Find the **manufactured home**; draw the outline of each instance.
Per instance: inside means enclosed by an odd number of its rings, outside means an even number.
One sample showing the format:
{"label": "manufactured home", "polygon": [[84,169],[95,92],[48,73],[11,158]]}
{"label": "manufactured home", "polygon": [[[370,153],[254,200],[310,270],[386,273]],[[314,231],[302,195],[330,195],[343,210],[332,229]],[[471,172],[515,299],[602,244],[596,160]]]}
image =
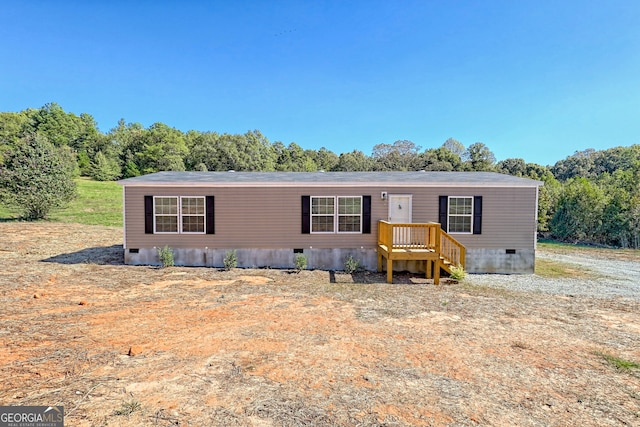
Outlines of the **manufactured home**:
{"label": "manufactured home", "polygon": [[221,267],[227,251],[236,250],[239,267],[292,268],[297,253],[306,255],[308,269],[342,270],[346,259],[351,256],[367,270],[387,270],[390,281],[392,269],[424,272],[437,280],[441,271],[458,264],[471,273],[533,273],[535,260],[538,188],[543,182],[488,172],[161,172],[122,180],[124,203],[124,248],[126,264],[159,265],[158,249],[167,246],[173,249],[176,265]]}

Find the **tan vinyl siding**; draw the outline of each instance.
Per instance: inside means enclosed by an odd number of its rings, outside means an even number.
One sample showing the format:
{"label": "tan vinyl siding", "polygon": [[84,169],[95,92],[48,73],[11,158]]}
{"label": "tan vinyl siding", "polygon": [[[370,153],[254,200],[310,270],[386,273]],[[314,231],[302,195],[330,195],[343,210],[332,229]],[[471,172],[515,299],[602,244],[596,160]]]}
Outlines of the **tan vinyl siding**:
{"label": "tan vinyl siding", "polygon": [[467,193],[463,190],[450,191],[441,195],[457,196],[483,196],[482,235],[456,234],[451,234],[464,245],[469,248],[506,249],[520,249],[533,248],[537,225],[536,220],[536,188],[487,188],[480,190],[475,188],[475,192]]}
{"label": "tan vinyl siding", "polygon": [[[469,248],[508,248],[512,249],[533,248],[535,235],[536,187],[493,187],[489,188],[467,187],[426,188],[397,186],[355,187],[324,187],[320,188],[259,186],[254,187],[212,186],[208,187],[124,186],[125,210],[125,228],[127,248],[141,248],[167,245],[177,248],[341,248],[375,247],[377,240],[377,221],[388,219],[388,200],[382,200],[380,195],[383,191],[389,194],[411,194],[413,198],[413,222],[438,222],[438,196],[483,196],[482,235],[453,235]],[[215,235],[162,234],[144,234],[144,195],[155,196],[215,196]],[[301,234],[301,199],[302,195],[319,196],[371,196],[372,213],[371,234]]]}

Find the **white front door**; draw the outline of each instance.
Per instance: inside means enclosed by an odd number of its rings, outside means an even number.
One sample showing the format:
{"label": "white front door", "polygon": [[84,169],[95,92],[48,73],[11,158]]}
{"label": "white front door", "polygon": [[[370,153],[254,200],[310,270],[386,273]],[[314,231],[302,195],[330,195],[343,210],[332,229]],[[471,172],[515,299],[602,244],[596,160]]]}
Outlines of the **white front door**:
{"label": "white front door", "polygon": [[392,223],[412,223],[412,195],[389,195],[389,208],[388,221]]}
{"label": "white front door", "polygon": [[[392,223],[412,223],[412,195],[389,195],[389,215],[388,220]],[[403,228],[394,228],[394,232],[393,241],[394,245],[400,244],[402,245],[410,243],[411,237],[408,227]]]}

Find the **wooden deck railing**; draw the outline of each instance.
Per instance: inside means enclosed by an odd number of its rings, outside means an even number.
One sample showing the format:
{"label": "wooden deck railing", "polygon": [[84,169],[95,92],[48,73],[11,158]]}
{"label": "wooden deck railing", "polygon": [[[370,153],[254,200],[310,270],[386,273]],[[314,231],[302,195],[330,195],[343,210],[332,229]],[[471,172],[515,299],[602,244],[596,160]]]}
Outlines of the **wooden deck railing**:
{"label": "wooden deck railing", "polygon": [[440,248],[440,253],[442,257],[450,262],[454,266],[458,266],[465,267],[466,250],[464,246],[454,238],[446,232],[442,231],[441,233]]}
{"label": "wooden deck railing", "polygon": [[[391,223],[380,220],[378,224],[378,240],[379,254],[385,254],[389,262],[395,259],[432,259],[443,260],[443,265],[438,261],[437,266],[441,265],[448,270],[448,266],[465,266],[465,247],[442,229],[440,223]],[[419,252],[428,252],[422,256]],[[428,263],[428,272],[430,264]]]}
{"label": "wooden deck railing", "polygon": [[436,250],[440,228],[440,225],[435,223],[390,223],[386,221],[379,221],[378,234],[378,244],[387,246],[389,250],[398,249],[413,249]]}

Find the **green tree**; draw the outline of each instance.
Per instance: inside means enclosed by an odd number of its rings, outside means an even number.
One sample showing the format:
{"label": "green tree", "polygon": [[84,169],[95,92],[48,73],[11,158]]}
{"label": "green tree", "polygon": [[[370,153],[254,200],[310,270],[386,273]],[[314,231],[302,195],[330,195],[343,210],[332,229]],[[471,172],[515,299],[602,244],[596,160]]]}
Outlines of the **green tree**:
{"label": "green tree", "polygon": [[443,143],[442,147],[452,153],[457,155],[458,157],[462,157],[464,154],[466,150],[463,144],[457,140],[453,138],[449,138]]}
{"label": "green tree", "polygon": [[412,167],[415,170],[438,171],[454,171],[461,170],[462,162],[459,155],[443,147],[440,147],[435,149],[429,149],[415,157]]}
{"label": "green tree", "polygon": [[4,164],[0,169],[0,198],[4,203],[20,212],[22,218],[29,220],[45,219],[51,210],[62,207],[76,196],[74,174],[77,167],[74,154],[66,147],[56,147],[48,141],[44,135],[38,134],[28,134],[20,142],[8,155]]}
{"label": "green tree", "polygon": [[276,165],[276,156],[275,151],[267,138],[259,130],[253,130],[245,133],[240,139],[241,142],[238,146],[238,150],[242,155],[238,157],[243,165],[236,170],[250,171],[275,171]]}
{"label": "green tree", "polygon": [[222,150],[220,146],[220,142],[221,136],[215,132],[199,132],[191,130],[185,136],[188,149],[188,153],[185,159],[185,165],[188,170],[200,170],[205,169],[211,171],[218,171],[229,170],[228,164],[221,159]]}
{"label": "green tree", "polygon": [[473,171],[490,171],[494,170],[496,161],[495,156],[491,150],[482,142],[477,142],[469,146],[464,156],[469,169]]}
{"label": "green tree", "polygon": [[373,162],[371,158],[367,156],[361,151],[357,150],[351,152],[339,154],[338,162],[332,170],[337,171],[351,172],[358,171],[373,171]]}
{"label": "green tree", "polygon": [[588,150],[578,151],[565,159],[557,162],[551,169],[552,172],[557,179],[561,181],[565,181],[571,178],[577,177],[590,178],[596,178],[595,165],[594,161],[596,156],[596,151],[593,149],[586,149]]}
{"label": "green tree", "polygon": [[19,140],[27,121],[27,116],[23,113],[17,113],[7,112],[5,113],[0,113],[0,165],[2,164],[6,155],[15,145]]}
{"label": "green tree", "polygon": [[551,220],[554,216],[558,206],[558,202],[562,191],[562,186],[550,172],[548,174],[541,177],[530,177],[530,178],[543,181],[545,185],[539,187],[538,200],[538,231],[545,232],[549,231],[550,223]]}
{"label": "green tree", "polygon": [[21,112],[17,113],[13,112],[0,112],[0,148],[4,143],[8,146],[13,146],[17,142],[18,142],[24,131],[28,123],[28,118],[25,112]]}
{"label": "green tree", "polygon": [[229,170],[244,171],[274,171],[276,167],[277,155],[275,150],[266,137],[257,130],[253,130],[241,135],[237,134],[220,134],[213,132],[200,133],[195,131],[189,131],[186,135],[186,141],[188,149],[188,153],[185,158],[185,165],[190,170],[196,170],[225,171]]}
{"label": "green tree", "polygon": [[317,171],[318,168],[311,154],[303,149],[297,144],[294,141],[285,147],[281,142],[276,142],[274,145],[274,149],[277,155],[276,170],[290,172],[310,172]]}
{"label": "green tree", "polygon": [[77,152],[88,149],[86,148],[92,145],[99,132],[95,121],[91,115],[83,113],[79,116],[72,113],[65,112],[61,106],[55,103],[49,103],[38,109],[29,109],[25,112],[29,120],[27,130],[31,132],[37,132],[47,137],[48,141],[57,146],[69,146]]}
{"label": "green tree", "polygon": [[600,174],[596,182],[603,190],[607,196],[607,203],[603,210],[602,227],[603,243],[624,247],[637,247],[638,235],[637,231],[638,219],[638,205],[640,190],[640,162],[636,162],[636,166],[628,165],[626,170],[618,169],[612,173],[606,172]]}
{"label": "green tree", "polygon": [[617,171],[635,170],[637,165],[640,160],[640,144],[636,144],[628,147],[615,147],[605,150],[593,153],[593,167],[592,171],[594,175],[599,176],[604,173],[612,174]]}
{"label": "green tree", "polygon": [[497,163],[496,168],[497,172],[514,176],[522,177],[527,175],[527,166],[523,158],[508,158]]}
{"label": "green tree", "polygon": [[559,199],[556,211],[551,221],[550,230],[554,236],[563,240],[589,242],[601,242],[601,236],[603,212],[606,205],[606,198],[604,192],[595,184],[584,178],[574,178],[565,183]]}
{"label": "green tree", "polygon": [[184,158],[188,151],[183,133],[162,123],[154,123],[142,135],[143,145],[140,151],[134,152],[137,158],[140,169],[144,174],[162,171],[185,171]]}
{"label": "green tree", "polygon": [[112,158],[107,158],[100,150],[94,157],[90,167],[90,176],[97,181],[111,181],[120,177],[121,171],[120,167],[116,160]]}
{"label": "green tree", "polygon": [[319,170],[330,171],[334,169],[337,165],[339,161],[339,156],[324,147],[322,147],[313,153],[313,159]]}
{"label": "green tree", "polygon": [[110,144],[120,156],[119,164],[123,166],[121,176],[125,178],[142,175],[141,168],[142,170],[140,155],[143,151],[146,143],[147,130],[139,123],[126,123],[124,119],[120,119],[116,127],[110,130],[106,137],[110,142]]}
{"label": "green tree", "polygon": [[411,141],[405,140],[399,140],[391,144],[380,143],[373,147],[372,157],[374,161],[377,170],[386,171],[406,171],[411,170],[411,167],[420,149],[421,148]]}
{"label": "green tree", "polygon": [[122,169],[122,176],[123,178],[127,178],[139,176],[141,175],[141,173],[136,162],[133,160],[127,160],[125,164]]}

